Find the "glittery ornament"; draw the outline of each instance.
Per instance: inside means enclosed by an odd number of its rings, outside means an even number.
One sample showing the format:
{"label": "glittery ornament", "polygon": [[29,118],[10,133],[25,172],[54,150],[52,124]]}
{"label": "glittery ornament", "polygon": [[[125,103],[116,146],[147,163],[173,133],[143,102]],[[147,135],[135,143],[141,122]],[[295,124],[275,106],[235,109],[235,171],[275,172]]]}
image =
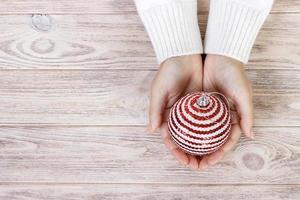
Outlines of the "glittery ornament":
{"label": "glittery ornament", "polygon": [[230,133],[231,124],[229,104],[225,96],[219,93],[212,93],[198,92],[189,94],[183,97],[175,103],[170,112],[168,123],[169,131],[171,136],[174,141],[181,149],[190,154],[199,155],[199,156],[212,153],[221,147],[226,141]]}

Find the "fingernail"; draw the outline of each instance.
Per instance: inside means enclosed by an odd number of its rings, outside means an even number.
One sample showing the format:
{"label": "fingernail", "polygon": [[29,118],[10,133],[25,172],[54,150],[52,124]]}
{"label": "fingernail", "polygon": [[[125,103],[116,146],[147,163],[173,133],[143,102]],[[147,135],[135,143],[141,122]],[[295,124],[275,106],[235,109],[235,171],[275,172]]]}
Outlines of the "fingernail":
{"label": "fingernail", "polygon": [[253,129],[254,128],[251,128],[250,133],[250,135],[251,139],[255,139],[255,135]]}
{"label": "fingernail", "polygon": [[186,167],[188,165],[188,161],[180,161],[181,164]]}
{"label": "fingernail", "polygon": [[207,164],[202,164],[200,165],[199,166],[200,171],[201,170],[204,170],[209,167],[208,166]]}
{"label": "fingernail", "polygon": [[153,134],[154,132],[150,124],[149,126],[148,124],[147,131],[149,134]]}
{"label": "fingernail", "polygon": [[159,123],[154,121],[151,125],[151,129],[152,133],[155,133],[159,127]]}
{"label": "fingernail", "polygon": [[217,162],[217,160],[215,159],[209,159],[208,162],[209,165],[211,166],[216,164]]}
{"label": "fingernail", "polygon": [[188,166],[189,162],[190,162],[188,156],[185,160],[181,160],[179,161],[183,164],[181,165]]}

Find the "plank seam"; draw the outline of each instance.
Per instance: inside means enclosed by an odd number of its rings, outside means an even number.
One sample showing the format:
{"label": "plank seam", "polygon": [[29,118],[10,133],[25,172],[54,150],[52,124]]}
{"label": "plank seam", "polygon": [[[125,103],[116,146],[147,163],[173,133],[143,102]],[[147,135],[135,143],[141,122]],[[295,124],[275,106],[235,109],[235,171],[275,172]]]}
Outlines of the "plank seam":
{"label": "plank seam", "polygon": [[257,183],[259,184],[253,183],[235,183],[229,184],[231,183],[225,184],[227,183],[222,184],[200,183],[191,183],[161,182],[121,182],[123,183],[118,182],[114,183],[114,182],[67,182],[0,182],[0,186],[5,185],[40,185],[38,186],[45,185],[158,185],[156,184],[163,185],[171,185],[169,186],[177,185],[181,185],[188,186],[186,185],[195,186],[223,186],[259,186],[257,185],[264,186],[300,186],[300,183],[294,184],[279,184],[273,183],[275,184]]}
{"label": "plank seam", "polygon": [[[43,127],[41,126],[48,127],[118,127],[120,128],[125,127],[123,128],[130,127],[134,127],[138,128],[138,127],[146,129],[147,125],[124,125],[120,124],[115,125],[103,124],[104,125],[98,124],[59,124],[55,123],[51,124],[43,123],[11,123],[3,124],[5,123],[0,123],[0,128],[3,127]],[[270,126],[266,125],[257,125],[253,127],[256,128],[300,128],[300,126],[296,126],[290,125],[292,126],[283,125],[279,125],[273,126],[275,125]]]}
{"label": "plank seam", "polygon": [[[101,13],[97,12],[89,12],[85,13],[77,12],[12,12],[8,13],[4,12],[1,13],[0,16],[19,15],[27,15],[38,14],[57,15],[67,16],[70,15],[83,15],[81,16],[88,15],[109,15],[111,16],[124,15],[128,16],[135,15],[137,16],[137,12],[132,10],[133,11],[121,11],[117,13],[111,12],[105,12]],[[300,14],[300,12],[294,11],[271,11],[270,14]],[[197,15],[206,15],[210,12],[206,11],[204,12],[198,12]]]}

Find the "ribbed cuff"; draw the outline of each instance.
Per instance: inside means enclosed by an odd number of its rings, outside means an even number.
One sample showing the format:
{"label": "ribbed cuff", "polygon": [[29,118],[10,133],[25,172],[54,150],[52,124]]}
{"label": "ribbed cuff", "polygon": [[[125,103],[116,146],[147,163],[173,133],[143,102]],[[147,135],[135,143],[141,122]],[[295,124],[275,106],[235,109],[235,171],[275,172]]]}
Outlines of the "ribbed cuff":
{"label": "ribbed cuff", "polygon": [[[263,8],[258,5],[248,4],[241,0],[237,1],[233,0],[211,0],[210,5],[209,17],[208,22],[206,33],[205,42],[205,54],[216,54],[231,57],[244,63],[248,63],[249,56],[256,37],[270,10],[271,6],[266,6]],[[270,4],[272,6],[272,0]]]}
{"label": "ribbed cuff", "polygon": [[139,12],[139,14],[142,20],[150,38],[156,54],[157,58],[159,64],[168,58],[178,56],[184,55],[199,54],[203,52],[201,37],[198,24],[197,11],[197,1],[187,1],[177,2],[173,2],[153,7],[145,11]]}

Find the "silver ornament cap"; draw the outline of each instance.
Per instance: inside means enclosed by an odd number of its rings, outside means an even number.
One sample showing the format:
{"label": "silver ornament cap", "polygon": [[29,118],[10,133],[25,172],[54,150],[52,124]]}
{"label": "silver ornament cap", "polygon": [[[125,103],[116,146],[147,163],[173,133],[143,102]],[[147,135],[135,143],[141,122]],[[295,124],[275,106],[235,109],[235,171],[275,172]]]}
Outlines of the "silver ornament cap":
{"label": "silver ornament cap", "polygon": [[198,102],[196,102],[198,106],[203,107],[207,106],[209,103],[209,98],[207,94],[203,93],[201,97],[196,101]]}

